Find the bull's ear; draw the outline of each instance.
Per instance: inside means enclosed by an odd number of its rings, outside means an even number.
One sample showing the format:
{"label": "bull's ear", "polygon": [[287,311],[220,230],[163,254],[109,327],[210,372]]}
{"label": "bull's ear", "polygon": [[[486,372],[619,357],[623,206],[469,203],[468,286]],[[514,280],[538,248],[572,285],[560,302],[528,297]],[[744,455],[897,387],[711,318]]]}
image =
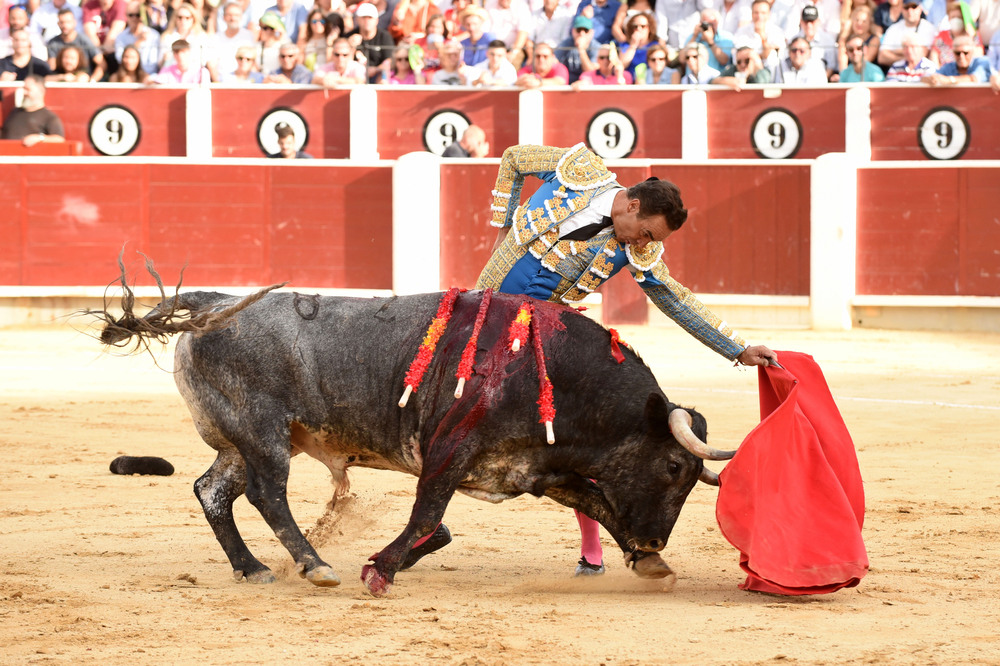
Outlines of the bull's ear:
{"label": "bull's ear", "polygon": [[666,401],[662,395],[653,391],[648,397],[644,414],[647,427],[649,433],[670,434],[669,419],[669,412],[674,406]]}

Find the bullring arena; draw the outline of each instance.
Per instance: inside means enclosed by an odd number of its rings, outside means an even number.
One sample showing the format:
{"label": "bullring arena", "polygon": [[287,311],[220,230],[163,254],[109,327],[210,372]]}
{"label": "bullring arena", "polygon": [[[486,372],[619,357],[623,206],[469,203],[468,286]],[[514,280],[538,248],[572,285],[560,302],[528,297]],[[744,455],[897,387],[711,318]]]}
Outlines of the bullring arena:
{"label": "bullring arena", "polygon": [[[898,89],[746,90],[743,98],[692,89],[624,104],[638,119],[667,110],[682,120],[639,133],[632,155],[607,157],[624,182],[659,173],[679,183],[692,217],[666,245],[670,271],[755,343],[811,354],[822,368],[855,444],[867,499],[863,535],[872,568],[858,586],[819,596],[785,597],[742,591],[738,552],[721,536],[714,512],[718,489],[699,484],[690,495],[663,555],[677,579],[643,581],[627,570],[605,533],[606,575],[574,579],[580,535],[571,511],[549,500],[523,496],[496,506],[456,494],[445,516],[455,541],[397,576],[390,596],[373,599],[360,580],[361,567],[403,529],[413,503],[415,478],[352,467],[350,494],[327,512],[332,491],[326,467],[302,455],[293,459],[288,493],[294,518],[343,581],[338,588],[317,588],[299,577],[287,552],[245,497],[236,503],[236,520],[252,551],[278,575],[271,586],[237,583],[191,489],[215,457],[199,437],[171,376],[173,343],[133,357],[101,348],[93,319],[73,312],[98,306],[122,248],[144,305],[157,303],[136,251],[148,253],[170,285],[186,264],[185,286],[243,292],[288,279],[288,289],[362,296],[433,291],[474,282],[492,244],[488,195],[504,143],[575,144],[602,103],[599,92],[579,93],[565,116],[553,111],[570,91],[533,94],[501,89],[489,106],[475,93],[433,90],[418,104],[359,89],[351,92],[272,86],[257,105],[243,89],[216,93],[163,86],[146,97],[97,86],[88,90],[52,86],[51,99],[84,137],[95,90],[138,114],[145,133],[130,157],[100,156],[93,141],[77,156],[0,158],[6,216],[0,218],[0,537],[0,663],[225,664],[294,662],[332,664],[1000,664],[1000,480],[1000,281],[995,206],[1000,185],[1000,141],[991,141],[995,98],[985,86],[956,89],[974,131],[965,159],[932,163],[914,140],[924,112],[941,104],[940,90],[912,99]],[[615,328],[649,365],[669,399],[704,413],[712,446],[735,449],[759,421],[756,369],[735,369],[647,306],[634,285],[611,282],[587,313]],[[458,105],[495,140],[489,159],[441,160],[420,150],[425,117],[414,115],[413,128],[371,121],[384,111],[430,115]],[[309,122],[318,161],[288,165],[257,159],[258,110],[280,106]],[[805,127],[799,154],[756,160],[749,125],[778,99]],[[108,464],[120,455],[163,457],[175,466],[171,477],[112,475]],[[213,126],[185,127],[185,106],[218,115]],[[709,122],[722,108],[732,122]],[[225,123],[224,103],[240,110]]]}

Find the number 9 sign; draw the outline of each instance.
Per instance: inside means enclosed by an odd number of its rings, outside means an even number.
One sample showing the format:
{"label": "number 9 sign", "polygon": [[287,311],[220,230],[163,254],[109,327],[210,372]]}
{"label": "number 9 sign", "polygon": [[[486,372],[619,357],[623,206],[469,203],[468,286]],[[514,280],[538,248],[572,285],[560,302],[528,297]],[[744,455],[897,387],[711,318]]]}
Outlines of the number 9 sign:
{"label": "number 9 sign", "polygon": [[616,109],[605,109],[596,114],[588,123],[586,133],[587,147],[599,156],[606,159],[618,159],[627,157],[635,150],[637,139],[637,129],[634,121],[626,112]]}
{"label": "number 9 sign", "polygon": [[440,157],[447,147],[461,138],[465,131],[471,124],[470,119],[461,112],[450,109],[444,109],[433,114],[429,117],[423,128],[423,140],[425,148]]}
{"label": "number 9 sign", "polygon": [[94,114],[89,123],[88,136],[93,147],[101,154],[115,157],[127,155],[133,151],[139,143],[141,138],[141,126],[135,114],[125,107],[117,105],[107,105],[102,107]]}
{"label": "number 9 sign", "polygon": [[918,140],[920,148],[927,158],[937,160],[952,160],[960,158],[968,149],[971,137],[970,127],[964,116],[955,109],[948,107],[938,107],[931,110],[922,120],[918,128]]}
{"label": "number 9 sign", "polygon": [[754,150],[759,157],[767,159],[783,159],[792,158],[797,153],[801,146],[803,135],[801,124],[796,116],[787,110],[779,108],[772,108],[763,112],[754,120],[751,130],[751,140]]}

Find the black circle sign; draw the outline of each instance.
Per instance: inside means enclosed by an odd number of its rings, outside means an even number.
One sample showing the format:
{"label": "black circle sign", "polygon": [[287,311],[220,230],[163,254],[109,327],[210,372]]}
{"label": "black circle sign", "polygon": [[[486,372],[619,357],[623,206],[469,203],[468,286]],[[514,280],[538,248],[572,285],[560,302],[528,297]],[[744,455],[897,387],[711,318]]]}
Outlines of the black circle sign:
{"label": "black circle sign", "polygon": [[432,114],[426,122],[423,128],[423,142],[426,149],[440,157],[446,148],[461,138],[467,128],[472,124],[469,118],[462,112],[452,109],[442,109]]}
{"label": "black circle sign", "polygon": [[295,138],[295,147],[297,151],[302,150],[308,142],[309,136],[309,126],[303,116],[296,111],[288,107],[276,107],[267,112],[261,119],[257,127],[257,143],[266,156],[279,152],[278,140],[276,130],[277,125],[284,123],[288,125],[293,129]]}
{"label": "black circle sign", "polygon": [[960,158],[968,149],[971,138],[971,130],[967,120],[960,112],[953,108],[941,106],[933,109],[925,115],[918,126],[917,133],[918,143],[921,150],[927,158],[935,160],[952,160]]}
{"label": "black circle sign", "polygon": [[91,118],[88,125],[88,137],[92,146],[100,153],[107,156],[124,156],[132,152],[138,145],[141,139],[141,126],[137,117],[130,109],[119,105],[107,105],[98,109]]}
{"label": "black circle sign", "polygon": [[797,153],[801,146],[803,135],[801,124],[796,116],[788,110],[780,108],[772,108],[764,111],[754,120],[751,129],[751,143],[758,156],[767,159],[786,159],[794,157]]}
{"label": "black circle sign", "polygon": [[630,115],[624,111],[616,108],[602,109],[588,122],[586,132],[586,142],[589,149],[596,154],[605,159],[618,159],[628,157],[635,150],[638,134],[636,124]]}

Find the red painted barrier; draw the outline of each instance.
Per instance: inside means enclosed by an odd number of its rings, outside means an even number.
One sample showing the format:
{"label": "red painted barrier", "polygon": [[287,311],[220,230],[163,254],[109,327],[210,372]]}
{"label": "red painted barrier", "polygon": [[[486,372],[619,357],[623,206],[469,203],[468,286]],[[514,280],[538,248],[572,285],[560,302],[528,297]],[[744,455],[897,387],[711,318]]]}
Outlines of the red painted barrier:
{"label": "red painted barrier", "polygon": [[740,92],[714,89],[707,92],[708,138],[708,155],[710,159],[790,158],[810,159],[826,153],[843,152],[845,148],[845,88],[783,88],[769,87],[765,89],[747,89]]}
{"label": "red painted barrier", "polygon": [[937,295],[1000,296],[1000,259],[997,254],[1000,243],[1000,227],[997,223],[996,203],[1000,187],[1000,168],[860,169],[858,179],[857,288],[858,295]]}
{"label": "red painted barrier", "polygon": [[82,154],[83,147],[81,142],[77,141],[51,142],[40,142],[30,146],[25,146],[21,140],[0,139],[0,156],[78,156]]}
{"label": "red painted barrier", "polygon": [[426,90],[415,87],[396,89],[379,87],[377,91],[378,108],[377,123],[378,129],[377,148],[381,159],[395,159],[406,153],[429,150],[436,153],[461,136],[461,129],[471,123],[483,127],[492,150],[486,157],[499,157],[505,148],[518,143],[518,90],[441,89],[437,88]]}
{"label": "red painted barrier", "polygon": [[311,88],[285,87],[228,88],[212,87],[212,117],[213,139],[212,153],[214,157],[263,157],[267,154],[259,138],[262,125],[266,133],[273,135],[273,127],[279,122],[288,122],[296,128],[296,139],[304,128],[308,136],[303,150],[317,158],[346,159],[350,157],[350,92],[346,90],[330,90]]}
{"label": "red painted barrier", "polygon": [[585,90],[544,90],[543,95],[544,120],[543,127],[543,142],[547,145],[570,146],[582,141],[605,158],[668,159],[681,157],[681,89],[657,89],[616,87]]}
{"label": "red painted barrier", "polygon": [[1000,159],[1000,126],[997,122],[998,112],[998,98],[987,86],[935,88],[899,85],[875,87],[871,88],[872,160],[977,159]]}
{"label": "red painted barrier", "polygon": [[[104,285],[115,278],[114,260],[124,243],[131,259],[137,249],[151,256],[167,281],[173,281],[186,264],[185,283],[197,285],[257,285],[289,280],[292,286],[379,289],[392,288],[392,239],[391,168],[387,166],[327,168],[293,164],[257,166],[209,165],[112,164],[79,166],[62,164],[0,165],[0,177],[21,187],[0,189],[0,203],[8,213],[0,218],[0,283],[27,285]],[[141,285],[150,281],[137,274]]]}

